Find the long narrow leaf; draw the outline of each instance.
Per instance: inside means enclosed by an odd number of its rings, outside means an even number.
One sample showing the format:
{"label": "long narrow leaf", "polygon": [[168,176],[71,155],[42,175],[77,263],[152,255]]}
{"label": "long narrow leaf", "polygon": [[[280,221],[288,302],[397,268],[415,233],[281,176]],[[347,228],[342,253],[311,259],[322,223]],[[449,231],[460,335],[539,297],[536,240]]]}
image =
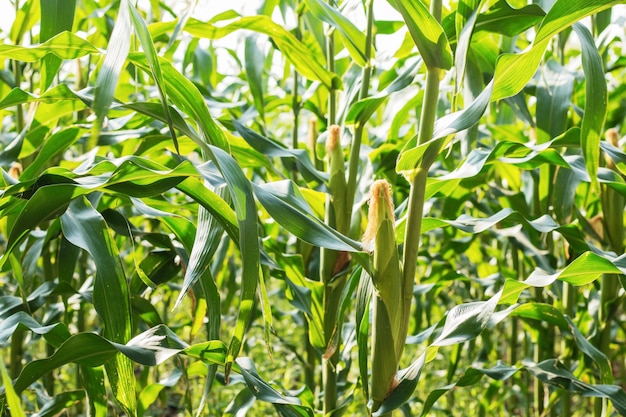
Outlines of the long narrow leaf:
{"label": "long narrow leaf", "polygon": [[97,124],[92,135],[91,141],[93,146],[99,134],[110,107],[113,100],[119,77],[127,58],[130,49],[131,27],[128,0],[121,0],[118,16],[110,38],[106,54],[96,82],[95,97],[93,105],[93,109],[97,116]]}
{"label": "long narrow leaf", "polygon": [[[60,218],[65,237],[72,243],[88,252],[96,263],[96,277],[94,283],[94,306],[104,325],[104,336],[114,342],[125,343],[130,340],[132,330],[129,291],[118,250],[102,217],[89,203],[86,199],[79,199],[71,203],[67,212]],[[136,409],[135,380],[132,364],[128,357],[116,356],[105,364],[107,375],[111,384],[116,399],[127,412],[134,414]]]}
{"label": "long narrow leaf", "polygon": [[390,4],[398,10],[402,15],[404,20],[426,66],[430,68],[451,69],[453,62],[452,52],[445,33],[442,27],[431,14],[425,4],[419,0],[388,0]]}
{"label": "long narrow leaf", "polygon": [[355,25],[338,10],[322,0],[305,0],[306,5],[314,16],[335,28],[340,35],[350,55],[360,67],[368,65],[365,54],[366,46],[366,37]]}
{"label": "long narrow leaf", "polygon": [[163,109],[175,149],[179,153],[178,143],[171,116],[166,93],[165,82],[161,69],[158,56],[153,42],[147,27],[145,23],[133,5],[128,3],[133,24],[149,64],[152,75],[157,86]]}
{"label": "long narrow leaf", "polygon": [[597,185],[597,174],[600,156],[600,142],[608,105],[607,94],[607,86],[605,78],[603,61],[595,45],[595,41],[587,28],[580,24],[573,25],[574,32],[578,35],[581,44],[583,68],[585,76],[586,89],[585,100],[585,110],[582,121],[581,132],[581,145],[588,173],[593,183]]}

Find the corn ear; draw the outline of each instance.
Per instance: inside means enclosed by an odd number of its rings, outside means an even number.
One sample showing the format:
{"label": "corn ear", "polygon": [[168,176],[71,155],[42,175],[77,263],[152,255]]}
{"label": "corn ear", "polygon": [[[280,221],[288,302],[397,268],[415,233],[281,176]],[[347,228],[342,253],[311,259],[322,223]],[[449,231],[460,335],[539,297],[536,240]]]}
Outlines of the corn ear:
{"label": "corn ear", "polygon": [[[324,284],[324,337],[327,350],[324,356],[323,378],[324,392],[324,410],[325,414],[336,408],[337,377],[335,365],[339,357],[336,346],[333,342],[333,334],[341,331],[341,322],[336,319],[341,300],[341,295],[347,278],[343,271],[350,260],[349,255],[325,248],[320,250],[320,270],[321,280]],[[346,197],[345,162],[340,142],[341,127],[332,124],[329,128],[326,146],[329,177],[326,205],[325,223],[342,233],[347,234],[350,222],[345,213]]]}
{"label": "corn ear", "polygon": [[327,154],[329,158],[329,175],[330,173],[329,186],[330,194],[332,197],[332,203],[335,220],[334,227],[341,233],[347,233],[349,226],[349,219],[346,219],[345,213],[346,211],[346,184],[344,156],[340,141],[341,129],[338,125],[332,125],[329,129],[329,133],[327,143]]}
{"label": "corn ear", "polygon": [[[346,193],[345,164],[343,152],[341,148],[340,140],[341,128],[336,125],[329,126],[326,148],[329,161],[328,160],[329,181],[328,186],[329,192],[326,203],[326,223],[337,230],[342,233],[347,234],[349,228],[350,220],[345,217]],[[326,282],[330,282],[345,266],[350,257],[346,254],[340,255],[338,252],[325,249],[322,252],[322,279]]]}
{"label": "corn ear", "polygon": [[317,146],[316,141],[318,133],[317,132],[317,117],[311,117],[308,122],[307,143],[309,149],[311,153],[311,157],[317,170],[323,170],[324,168],[323,161],[318,157],[316,146]]}
{"label": "corn ear", "polygon": [[373,302],[372,389],[371,388],[374,412],[395,386],[396,382],[396,374],[400,357],[405,341],[406,335],[401,334],[401,324],[403,315],[402,288],[402,274],[395,237],[395,221],[389,183],[383,180],[372,183],[371,190],[368,224],[363,240],[364,247],[373,253],[373,272],[372,281],[374,288]]}

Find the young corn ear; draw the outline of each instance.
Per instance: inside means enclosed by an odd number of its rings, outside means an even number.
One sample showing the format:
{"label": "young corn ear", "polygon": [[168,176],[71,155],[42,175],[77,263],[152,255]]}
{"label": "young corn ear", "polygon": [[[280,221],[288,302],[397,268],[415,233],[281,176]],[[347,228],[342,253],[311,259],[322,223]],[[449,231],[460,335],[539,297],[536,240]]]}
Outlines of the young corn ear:
{"label": "young corn ear", "polygon": [[373,254],[373,271],[372,282],[374,287],[373,306],[372,385],[371,389],[373,404],[373,411],[377,410],[382,402],[394,388],[396,384],[396,377],[400,356],[404,346],[406,335],[401,334],[401,324],[403,316],[402,272],[395,237],[395,221],[389,183],[384,180],[378,180],[371,185],[370,195],[368,226],[363,237],[363,246]]}
{"label": "young corn ear", "polygon": [[[341,323],[336,319],[346,278],[344,270],[349,263],[350,259],[348,253],[322,248],[320,258],[321,266],[320,270],[321,280],[324,284],[324,336],[327,349],[324,355],[325,362],[323,368],[324,401],[323,410],[325,416],[336,408],[337,392],[337,383],[336,366],[339,356],[336,348],[339,343],[332,343],[334,333],[341,334]],[[345,162],[340,140],[341,130],[339,126],[333,125],[329,127],[327,142],[328,170],[329,174],[328,193],[326,200],[326,206],[325,223],[346,235],[350,224],[349,216],[346,216],[346,191]]]}
{"label": "young corn ear", "polygon": [[[346,189],[345,166],[344,156],[340,141],[341,132],[341,128],[336,125],[329,126],[326,148],[328,159],[328,163],[329,181],[328,185],[329,191],[326,206],[326,223],[341,233],[348,234],[350,225],[350,220],[346,215]],[[322,269],[323,279],[327,282],[335,277],[339,272],[343,270],[349,260],[347,253],[343,253],[327,250],[322,250]]]}
{"label": "young corn ear", "polygon": [[336,125],[332,125],[329,129],[326,149],[329,160],[329,172],[330,176],[329,183],[329,190],[332,197],[332,203],[335,220],[334,228],[343,233],[347,233],[349,226],[349,219],[345,219],[346,191],[346,184],[344,154],[341,145],[341,128]]}

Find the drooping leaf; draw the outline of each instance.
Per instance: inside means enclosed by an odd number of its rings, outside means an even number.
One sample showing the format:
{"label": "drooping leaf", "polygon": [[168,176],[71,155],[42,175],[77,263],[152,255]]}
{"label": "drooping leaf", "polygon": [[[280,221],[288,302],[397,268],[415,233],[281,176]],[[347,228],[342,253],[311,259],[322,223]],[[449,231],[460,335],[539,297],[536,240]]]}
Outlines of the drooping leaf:
{"label": "drooping leaf", "polygon": [[6,370],[4,363],[0,363],[0,371],[3,383],[4,389],[4,394],[6,397],[6,402],[10,409],[10,417],[26,417],[26,415],[23,410],[23,409],[19,395],[19,391],[16,390],[12,381]]}
{"label": "drooping leaf", "polygon": [[534,74],[552,37],[578,21],[588,16],[602,11],[621,2],[617,0],[557,0],[551,8],[543,20],[531,47],[525,52],[518,54],[504,54],[498,59],[494,75],[494,83],[492,100],[498,100],[515,95],[524,87]]}
{"label": "drooping leaf", "polygon": [[[309,79],[322,82],[326,87],[341,88],[341,81],[336,75],[328,71],[315,60],[310,58],[311,53],[306,46],[285,29],[271,20],[268,16],[250,16],[240,18],[233,22],[224,26],[219,26],[212,22],[200,22],[191,18],[185,27],[185,31],[196,37],[212,39],[219,39],[239,29],[250,30],[270,36],[280,50],[300,74]],[[151,31],[154,35],[169,29],[170,24],[151,25]]]}
{"label": "drooping leaf", "polygon": [[278,392],[259,376],[252,362],[247,358],[240,358],[236,361],[241,370],[242,375],[249,389],[258,399],[274,404],[280,415],[299,417],[313,417],[314,413],[310,408],[303,406],[297,398],[283,395]]}
{"label": "drooping leaf", "polygon": [[342,40],[350,55],[355,62],[362,67],[368,64],[365,53],[366,47],[366,37],[355,25],[338,10],[334,7],[323,1],[319,0],[305,0],[305,4],[314,16],[335,28],[338,32]]}
{"label": "drooping leaf", "polygon": [[97,123],[92,133],[91,144],[95,145],[96,141],[114,98],[115,91],[117,87],[119,77],[125,63],[130,50],[131,26],[128,0],[121,0],[118,15],[109,42],[106,54],[98,75],[94,96],[93,110],[97,116]]}
{"label": "drooping leaf", "polygon": [[507,0],[498,0],[495,4],[486,11],[478,16],[476,24],[476,30],[500,33],[506,36],[515,36],[519,34],[542,21],[545,13],[538,4],[529,4],[517,9],[513,8]]}
{"label": "drooping leaf", "polygon": [[[104,325],[104,336],[111,341],[124,344],[130,340],[132,331],[129,290],[121,262],[119,252],[101,215],[91,205],[85,198],[75,200],[70,204],[66,213],[62,216],[61,221],[63,232],[68,241],[88,252],[96,264],[96,277],[94,283],[93,298],[94,306]],[[118,355],[105,363],[108,378],[116,399],[125,410],[133,415],[136,411],[135,378],[131,361],[127,358]]]}
{"label": "drooping leaf", "polygon": [[389,3],[400,12],[415,43],[425,64],[429,68],[450,69],[453,63],[453,59],[451,49],[442,27],[431,14],[426,6],[422,1],[404,0],[389,0]]}
{"label": "drooping leaf", "polygon": [[585,111],[583,115],[581,130],[581,145],[588,173],[594,184],[596,184],[600,155],[600,142],[608,105],[607,94],[607,89],[602,58],[597,50],[594,39],[588,29],[580,24],[575,24],[573,28],[581,43],[582,60],[586,86],[585,103]]}
{"label": "drooping leaf", "polygon": [[264,85],[263,76],[265,61],[265,54],[258,45],[258,36],[254,34],[246,37],[244,53],[245,59],[245,67],[247,79],[253,98],[255,106],[261,117],[263,121],[265,117]]}
{"label": "drooping leaf", "polygon": [[133,5],[128,3],[133,24],[149,64],[153,78],[157,87],[163,108],[163,112],[166,118],[172,140],[176,151],[180,154],[177,139],[173,124],[172,117],[170,113],[165,86],[165,81],[161,69],[158,56],[153,42],[147,27],[145,23]]}
{"label": "drooping leaf", "polygon": [[315,245],[332,249],[353,252],[362,250],[359,242],[354,241],[332,229],[312,214],[312,210],[291,181],[287,180],[263,185],[254,185],[255,194],[261,203],[274,219],[289,231],[303,240]]}
{"label": "drooping leaf", "polygon": [[318,171],[313,164],[307,152],[302,149],[291,149],[281,144],[264,137],[251,129],[248,128],[237,120],[233,120],[233,124],[238,133],[245,139],[247,143],[260,153],[269,157],[288,158],[295,160],[299,170],[305,179],[323,182],[327,180],[327,175],[323,172]]}
{"label": "drooping leaf", "polygon": [[587,252],[577,258],[564,269],[554,274],[550,274],[540,270],[536,270],[524,281],[507,280],[504,288],[502,297],[499,302],[503,304],[511,304],[516,302],[521,292],[525,289],[531,287],[544,287],[549,285],[558,279],[569,283],[576,286],[584,285],[594,281],[604,274],[619,274],[620,270],[610,261],[592,252]]}
{"label": "drooping leaf", "polygon": [[[40,0],[41,14],[40,40],[44,42],[56,35],[64,31],[72,31],[74,17],[76,5],[76,0]],[[45,91],[50,86],[60,67],[62,62],[60,58],[52,55],[48,55],[43,59],[40,91]]]}
{"label": "drooping leaf", "polygon": [[0,56],[25,62],[34,62],[39,60],[48,54],[53,54],[62,59],[75,59],[87,55],[100,53],[100,51],[89,42],[70,32],[64,31],[45,42],[36,46],[0,45]]}

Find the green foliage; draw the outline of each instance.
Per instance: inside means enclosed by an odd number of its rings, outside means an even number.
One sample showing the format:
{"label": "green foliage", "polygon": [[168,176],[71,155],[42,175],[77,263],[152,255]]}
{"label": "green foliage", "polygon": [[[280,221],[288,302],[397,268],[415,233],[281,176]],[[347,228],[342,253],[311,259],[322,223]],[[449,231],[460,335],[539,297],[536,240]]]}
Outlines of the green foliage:
{"label": "green foliage", "polygon": [[0,416],[108,415],[155,416],[168,412],[189,415],[373,416],[410,415],[626,415],[624,200],[626,196],[624,10],[618,0],[501,1],[379,0],[350,1],[296,0],[258,2],[258,14],[229,10],[213,15],[196,1],[180,13],[176,2],[13,0],[16,18],[0,35],[0,357]]}

